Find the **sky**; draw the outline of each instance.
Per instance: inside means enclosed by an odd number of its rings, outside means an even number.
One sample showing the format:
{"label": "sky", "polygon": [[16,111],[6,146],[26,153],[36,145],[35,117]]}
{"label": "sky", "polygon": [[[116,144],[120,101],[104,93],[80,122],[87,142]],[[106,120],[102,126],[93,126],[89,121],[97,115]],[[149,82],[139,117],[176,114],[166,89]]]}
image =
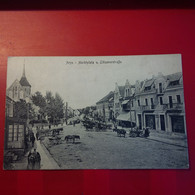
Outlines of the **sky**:
{"label": "sky", "polygon": [[182,71],[181,58],[181,54],[155,55],[119,56],[80,57],[8,57],[7,78],[7,89],[16,79],[20,80],[23,70],[25,64],[25,72],[27,79],[31,85],[32,94],[39,90],[45,96],[46,91],[50,91],[54,94],[57,92],[63,98],[64,102],[68,102],[69,106],[75,109],[93,105],[111,91],[114,91],[116,82],[120,86],[125,84],[127,78],[131,84],[134,85],[136,80],[142,81],[145,79],[150,79],[153,75],[157,75],[160,72],[166,75]]}

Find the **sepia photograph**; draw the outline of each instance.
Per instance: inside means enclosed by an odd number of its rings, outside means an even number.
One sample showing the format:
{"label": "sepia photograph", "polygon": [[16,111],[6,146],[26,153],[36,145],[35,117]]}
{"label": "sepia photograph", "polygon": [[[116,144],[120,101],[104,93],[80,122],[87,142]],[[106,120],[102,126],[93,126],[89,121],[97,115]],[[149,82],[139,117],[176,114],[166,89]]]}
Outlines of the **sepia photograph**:
{"label": "sepia photograph", "polygon": [[106,56],[58,57],[9,57],[7,65],[6,109],[5,117],[4,158],[4,170],[58,170],[91,169],[189,169],[189,164],[185,107],[184,94],[184,86],[182,70],[182,54],[165,54],[163,55]]}

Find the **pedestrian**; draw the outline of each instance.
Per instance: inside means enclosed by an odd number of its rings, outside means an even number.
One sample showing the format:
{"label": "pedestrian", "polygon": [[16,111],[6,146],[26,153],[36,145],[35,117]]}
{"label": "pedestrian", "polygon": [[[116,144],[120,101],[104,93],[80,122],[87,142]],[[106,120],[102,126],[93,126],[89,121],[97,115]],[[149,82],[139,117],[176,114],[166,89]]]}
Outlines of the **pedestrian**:
{"label": "pedestrian", "polygon": [[28,162],[27,169],[29,170],[33,170],[35,165],[35,157],[34,152],[30,151],[28,155]]}
{"label": "pedestrian", "polygon": [[41,157],[39,153],[40,152],[35,151],[37,150],[35,148],[34,151],[30,151],[28,157],[28,162],[27,169],[30,170],[36,170],[40,169],[41,165]]}
{"label": "pedestrian", "polygon": [[34,169],[36,169],[36,170],[40,169],[41,165],[41,157],[39,153],[39,152],[36,151],[36,149],[34,149],[35,161]]}
{"label": "pedestrian", "polygon": [[150,131],[149,132],[149,127],[146,127],[145,130],[144,135],[145,137],[149,137]]}
{"label": "pedestrian", "polygon": [[35,138],[34,133],[32,133],[30,139],[32,143],[32,147],[34,147]]}
{"label": "pedestrian", "polygon": [[39,132],[37,130],[36,135],[36,139],[39,140]]}

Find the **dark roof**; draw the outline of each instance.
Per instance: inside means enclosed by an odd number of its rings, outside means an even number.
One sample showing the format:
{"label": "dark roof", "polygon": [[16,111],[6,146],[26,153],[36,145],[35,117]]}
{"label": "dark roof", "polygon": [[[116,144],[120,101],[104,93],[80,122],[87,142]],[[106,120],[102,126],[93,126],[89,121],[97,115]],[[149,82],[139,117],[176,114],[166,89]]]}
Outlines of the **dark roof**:
{"label": "dark roof", "polygon": [[180,79],[182,76],[182,72],[178,72],[178,73],[171,74],[166,76],[167,77],[167,81],[168,80],[171,82],[175,81],[180,80]]}
{"label": "dark roof", "polygon": [[97,102],[96,104],[108,101],[112,98],[114,98],[114,92],[112,91],[110,91],[107,95]]}
{"label": "dark roof", "polygon": [[31,87],[31,86],[28,81],[26,77],[22,76],[20,80],[20,84],[23,86],[27,86]]}

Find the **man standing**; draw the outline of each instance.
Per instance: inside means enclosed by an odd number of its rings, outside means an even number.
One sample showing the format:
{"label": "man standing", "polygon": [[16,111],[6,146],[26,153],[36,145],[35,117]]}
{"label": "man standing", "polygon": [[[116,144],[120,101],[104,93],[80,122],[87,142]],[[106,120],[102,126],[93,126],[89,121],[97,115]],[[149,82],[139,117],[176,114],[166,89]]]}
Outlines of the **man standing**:
{"label": "man standing", "polygon": [[34,147],[35,137],[33,132],[30,138],[30,139],[32,143],[32,147]]}

